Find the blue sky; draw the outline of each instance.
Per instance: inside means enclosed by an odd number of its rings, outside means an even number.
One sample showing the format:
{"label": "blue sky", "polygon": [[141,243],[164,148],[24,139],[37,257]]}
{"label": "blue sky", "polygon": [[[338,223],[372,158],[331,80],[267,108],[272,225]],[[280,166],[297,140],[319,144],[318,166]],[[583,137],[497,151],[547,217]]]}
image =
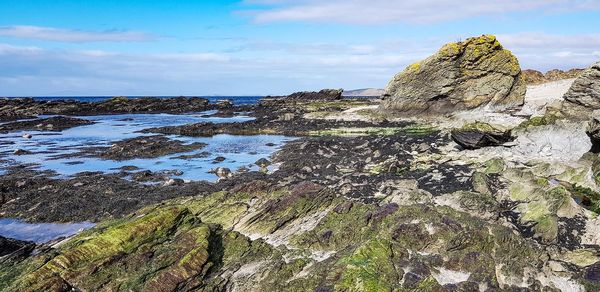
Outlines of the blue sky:
{"label": "blue sky", "polygon": [[600,0],[514,0],[494,1],[434,0],[411,1],[385,0],[326,0],[166,1],[48,1],[0,1],[0,96],[61,95],[244,95],[285,94],[300,90],[316,90],[322,88],[341,88],[350,89],[370,87],[383,88],[392,76],[409,64],[433,53],[444,43],[482,34],[496,34],[505,47],[516,53],[523,68],[531,68],[543,71],[555,68],[587,67],[600,59]]}

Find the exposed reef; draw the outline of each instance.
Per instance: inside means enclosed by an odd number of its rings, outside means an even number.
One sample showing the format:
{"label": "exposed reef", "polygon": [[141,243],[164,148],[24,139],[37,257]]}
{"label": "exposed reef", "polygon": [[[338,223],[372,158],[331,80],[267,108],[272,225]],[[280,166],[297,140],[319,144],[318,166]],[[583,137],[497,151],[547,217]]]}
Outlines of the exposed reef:
{"label": "exposed reef", "polygon": [[31,98],[8,98],[0,99],[0,121],[14,120],[25,118],[34,118],[38,115],[89,115],[108,114],[131,113],[175,113],[198,112],[210,109],[209,102],[206,98],[190,97],[166,98],[155,98],[151,97],[139,98],[115,97],[113,98],[99,102],[86,102],[71,100],[62,100],[38,101]]}

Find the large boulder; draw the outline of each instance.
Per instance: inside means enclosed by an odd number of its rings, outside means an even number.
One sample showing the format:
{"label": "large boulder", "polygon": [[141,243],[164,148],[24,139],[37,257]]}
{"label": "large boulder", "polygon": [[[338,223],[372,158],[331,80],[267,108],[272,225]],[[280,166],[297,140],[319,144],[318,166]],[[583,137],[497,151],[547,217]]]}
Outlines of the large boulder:
{"label": "large boulder", "polygon": [[404,71],[396,75],[388,84],[384,98],[383,107],[404,112],[423,113],[445,113],[457,110],[467,110],[485,106],[493,110],[504,110],[520,107],[524,102],[526,87],[517,58],[509,51],[504,49],[494,35],[484,35],[479,37],[470,38],[462,42],[446,44],[435,54],[424,60],[408,66]]}
{"label": "large boulder", "polygon": [[597,62],[582,73],[580,77],[575,80],[568,92],[564,95],[564,99],[569,103],[576,105],[582,106],[590,110],[600,109],[600,62]]}

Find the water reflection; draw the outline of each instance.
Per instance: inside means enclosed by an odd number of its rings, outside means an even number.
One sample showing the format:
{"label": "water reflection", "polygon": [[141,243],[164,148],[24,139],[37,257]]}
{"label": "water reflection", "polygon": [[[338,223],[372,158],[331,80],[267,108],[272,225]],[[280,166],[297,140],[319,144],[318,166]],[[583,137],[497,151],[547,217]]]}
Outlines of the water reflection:
{"label": "water reflection", "polygon": [[[66,154],[75,153],[84,147],[109,146],[112,142],[144,135],[136,132],[144,129],[154,127],[181,125],[190,123],[205,122],[221,123],[226,122],[241,122],[251,120],[251,117],[241,115],[229,118],[209,117],[215,111],[208,111],[195,114],[182,115],[160,114],[136,114],[89,116],[81,118],[95,121],[96,124],[77,127],[59,132],[46,132],[32,131],[26,132],[33,135],[33,139],[23,139],[24,132],[16,132],[0,135],[0,153],[19,163],[33,163],[39,165],[39,170],[52,170],[63,176],[67,176],[86,171],[117,172],[119,168],[126,166],[134,166],[144,170],[158,171],[179,170],[183,172],[178,178],[193,180],[216,180],[216,176],[207,172],[216,166],[229,168],[233,171],[242,166],[257,170],[253,163],[260,158],[269,156],[285,142],[292,139],[288,137],[273,135],[240,136],[226,135],[217,135],[213,137],[201,137],[197,138],[176,136],[168,137],[189,143],[202,142],[208,145],[202,149],[185,153],[178,153],[157,158],[117,161],[86,157],[56,158]],[[15,148],[31,152],[25,155],[14,155]],[[213,163],[216,157],[225,157],[225,160],[217,164]],[[205,151],[205,155],[197,155]]]}
{"label": "water reflection", "polygon": [[31,241],[39,244],[63,237],[69,237],[94,226],[94,224],[89,222],[71,223],[28,223],[18,219],[6,218],[0,218],[0,236],[26,241]]}

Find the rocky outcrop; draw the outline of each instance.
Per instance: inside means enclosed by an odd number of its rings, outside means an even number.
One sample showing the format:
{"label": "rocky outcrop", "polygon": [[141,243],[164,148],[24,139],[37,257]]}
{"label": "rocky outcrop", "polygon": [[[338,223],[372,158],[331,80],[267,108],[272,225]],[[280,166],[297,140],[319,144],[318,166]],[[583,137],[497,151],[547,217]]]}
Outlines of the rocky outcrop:
{"label": "rocky outcrop", "polygon": [[109,147],[94,147],[83,150],[81,155],[121,161],[139,158],[154,158],[177,153],[189,152],[200,149],[208,144],[198,142],[187,144],[181,141],[170,139],[162,135],[154,135],[152,136],[142,136],[115,142]]}
{"label": "rocky outcrop", "polygon": [[526,69],[528,70],[523,70],[522,74],[525,80],[526,84],[531,85],[536,85],[554,81],[562,80],[567,79],[573,79],[579,77],[584,70],[585,69],[571,69],[567,71],[556,69],[550,70],[544,74],[541,72],[536,70]]}
{"label": "rocky outcrop", "polygon": [[590,138],[592,145],[592,147],[591,152],[596,153],[600,153],[600,111],[595,111],[592,116],[591,120],[589,121],[587,126],[586,133]]}
{"label": "rocky outcrop", "polygon": [[324,101],[331,101],[343,99],[342,98],[343,89],[322,89],[321,91],[315,92],[304,91],[300,92],[296,92],[286,96],[267,96],[260,100],[259,103],[260,104],[266,105],[273,101],[298,102]]}
{"label": "rocky outcrop", "polygon": [[0,235],[0,263],[7,259],[16,259],[28,256],[32,252],[35,247],[35,243],[27,241],[23,241],[4,237]]}
{"label": "rocky outcrop", "polygon": [[286,97],[288,99],[305,101],[314,100],[337,100],[342,98],[343,89],[324,89],[317,92],[300,92],[294,93]]}
{"label": "rocky outcrop", "polygon": [[541,84],[547,82],[547,81],[543,73],[539,71],[530,69],[527,69],[522,71],[522,75],[524,79],[526,84],[531,85]]}
{"label": "rocky outcrop", "polygon": [[203,111],[209,109],[209,103],[208,99],[196,97],[187,97],[165,98],[156,97],[130,98],[121,96],[98,102],[86,102],[71,100],[55,100],[49,101],[35,100],[32,98],[8,98],[0,99],[0,121],[7,121],[24,118],[32,118],[38,115],[44,114],[53,115],[91,115],[106,114],[129,113],[183,113]]}
{"label": "rocky outcrop", "polygon": [[505,131],[496,128],[488,124],[482,123],[475,123],[466,125],[459,129],[451,130],[451,139],[465,149],[477,149],[490,146],[500,146],[507,142],[513,141],[515,139],[511,135],[510,131]]}
{"label": "rocky outcrop", "polygon": [[593,65],[584,71],[579,78],[577,78],[567,93],[565,94],[564,99],[568,102],[573,104],[582,106],[591,110],[600,109],[600,62]]}
{"label": "rocky outcrop", "polygon": [[[236,192],[218,192],[206,197],[184,198],[141,209],[124,218],[108,222],[74,237],[55,249],[37,254],[24,260],[0,266],[0,291],[121,291],[434,291],[478,291],[480,286],[492,290],[511,290],[555,291],[565,281],[569,288],[582,288],[585,283],[591,292],[597,280],[595,270],[587,269],[589,280],[570,281],[575,272],[548,261],[548,251],[531,240],[522,238],[514,230],[499,224],[491,224],[478,217],[446,207],[434,207],[430,204],[401,205],[396,203],[366,204],[336,196],[318,184],[306,181],[284,189],[267,191],[260,188],[261,181],[253,181]],[[501,205],[488,195],[458,192],[455,196],[465,209],[508,214],[513,210]],[[549,226],[558,226],[558,219],[536,214],[535,231],[549,240],[558,233],[551,234]],[[591,251],[582,250],[575,254],[590,257],[583,264],[587,266],[596,261]],[[553,200],[567,199],[568,190],[552,195]],[[531,212],[527,206],[520,207],[522,212]],[[564,258],[565,266],[572,258]],[[557,281],[544,281],[548,277]]]}
{"label": "rocky outcrop", "polygon": [[[79,126],[88,125],[94,124],[95,122],[83,119],[71,117],[57,116],[56,117],[37,119],[32,120],[20,121],[11,122],[0,125],[0,133],[5,133],[15,131],[63,131],[63,130]],[[32,137],[28,137],[29,139]]]}
{"label": "rocky outcrop", "polygon": [[583,73],[584,69],[580,69],[574,68],[576,69],[571,69],[567,71],[556,69],[551,70],[545,73],[544,77],[545,76],[546,80],[551,81],[555,81],[559,80],[576,78],[580,76]]}
{"label": "rocky outcrop", "polygon": [[493,110],[503,110],[517,108],[523,104],[526,89],[517,58],[509,51],[504,49],[495,37],[491,35],[484,35],[480,37],[470,38],[463,42],[451,43],[444,46],[435,54],[424,60],[411,65],[392,79],[387,86],[383,108],[405,112],[420,113],[445,113],[457,110],[464,110],[473,109],[485,106]]}

